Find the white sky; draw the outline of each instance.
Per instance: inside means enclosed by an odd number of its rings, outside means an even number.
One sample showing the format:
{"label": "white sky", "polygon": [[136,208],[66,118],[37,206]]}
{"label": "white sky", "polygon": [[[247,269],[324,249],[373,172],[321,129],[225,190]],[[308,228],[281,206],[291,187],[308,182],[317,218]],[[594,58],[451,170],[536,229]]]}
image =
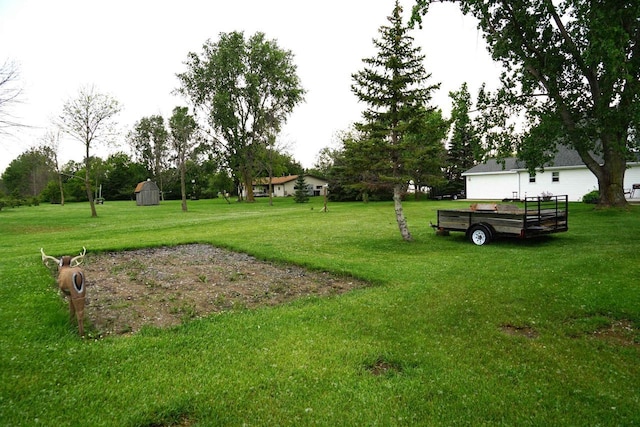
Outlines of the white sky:
{"label": "white sky", "polygon": [[[175,74],[183,71],[188,52],[199,52],[207,38],[217,42],[220,32],[245,31],[245,38],[259,31],[293,53],[303,87],[307,90],[306,101],[295,109],[279,139],[305,168],[313,166],[319,149],[333,144],[335,134],[359,119],[364,108],[351,92],[351,75],[363,67],[362,59],[376,54],[371,40],[379,38],[378,28],[385,24],[394,7],[394,0],[211,0],[207,1],[189,0],[0,0],[0,63],[10,59],[18,64],[23,92],[21,104],[13,106],[9,112],[29,128],[13,128],[10,136],[0,134],[0,174],[19,154],[38,144],[46,130],[52,128],[52,119],[58,116],[65,101],[76,96],[81,86],[94,85],[98,91],[115,97],[124,107],[117,120],[122,130],[121,147],[95,150],[91,153],[104,157],[117,150],[130,151],[124,142],[126,134],[141,117],[159,114],[168,119],[174,106],[187,105],[186,101],[170,94],[179,85]],[[431,83],[441,82],[441,89],[434,95],[433,104],[448,114],[450,109],[449,91],[456,90],[466,81],[474,99],[482,82],[495,89],[500,67],[492,62],[473,18],[464,17],[453,4],[434,4],[424,21],[423,28],[414,30],[411,34],[426,56],[425,67],[432,75]],[[61,162],[83,160],[82,143],[66,138],[61,141]],[[414,0],[402,0],[405,20],[409,17]]]}

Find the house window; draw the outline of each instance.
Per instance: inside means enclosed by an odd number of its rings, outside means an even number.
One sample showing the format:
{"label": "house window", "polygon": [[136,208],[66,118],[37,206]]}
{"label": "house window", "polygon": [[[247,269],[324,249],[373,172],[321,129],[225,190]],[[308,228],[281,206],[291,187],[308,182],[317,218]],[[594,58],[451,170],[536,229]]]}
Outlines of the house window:
{"label": "house window", "polygon": [[529,182],[531,183],[535,183],[536,181],[536,176],[534,172],[533,174],[529,174]]}
{"label": "house window", "polygon": [[559,182],[559,172],[552,172],[552,182]]}

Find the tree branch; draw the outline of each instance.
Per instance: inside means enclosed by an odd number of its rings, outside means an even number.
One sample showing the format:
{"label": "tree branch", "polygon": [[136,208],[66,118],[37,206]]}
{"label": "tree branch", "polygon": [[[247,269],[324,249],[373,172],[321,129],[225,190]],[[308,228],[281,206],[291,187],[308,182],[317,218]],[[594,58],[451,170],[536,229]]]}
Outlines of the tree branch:
{"label": "tree branch", "polygon": [[551,0],[546,0],[545,4],[564,41],[567,44],[569,52],[576,62],[576,63],[589,83],[594,102],[594,105],[598,103],[600,96],[600,86],[595,71],[586,65],[575,43],[569,34],[556,9]]}

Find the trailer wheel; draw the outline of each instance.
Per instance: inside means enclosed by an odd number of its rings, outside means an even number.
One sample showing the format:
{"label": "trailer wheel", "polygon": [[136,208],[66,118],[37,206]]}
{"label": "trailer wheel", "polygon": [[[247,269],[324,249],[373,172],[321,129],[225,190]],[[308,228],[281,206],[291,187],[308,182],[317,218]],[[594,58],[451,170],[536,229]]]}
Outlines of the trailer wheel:
{"label": "trailer wheel", "polygon": [[483,225],[474,225],[469,231],[468,237],[470,241],[476,245],[484,245],[490,243],[492,237],[492,233],[488,228]]}

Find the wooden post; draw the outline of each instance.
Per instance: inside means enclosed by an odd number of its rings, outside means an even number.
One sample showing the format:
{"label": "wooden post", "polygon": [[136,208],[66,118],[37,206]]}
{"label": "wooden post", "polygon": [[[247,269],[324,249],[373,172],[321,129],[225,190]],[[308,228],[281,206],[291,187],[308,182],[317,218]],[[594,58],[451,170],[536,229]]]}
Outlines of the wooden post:
{"label": "wooden post", "polygon": [[323,212],[327,212],[328,211],[327,206],[327,200],[328,184],[324,184],[326,185],[323,185],[324,204],[324,206],[322,210]]}

